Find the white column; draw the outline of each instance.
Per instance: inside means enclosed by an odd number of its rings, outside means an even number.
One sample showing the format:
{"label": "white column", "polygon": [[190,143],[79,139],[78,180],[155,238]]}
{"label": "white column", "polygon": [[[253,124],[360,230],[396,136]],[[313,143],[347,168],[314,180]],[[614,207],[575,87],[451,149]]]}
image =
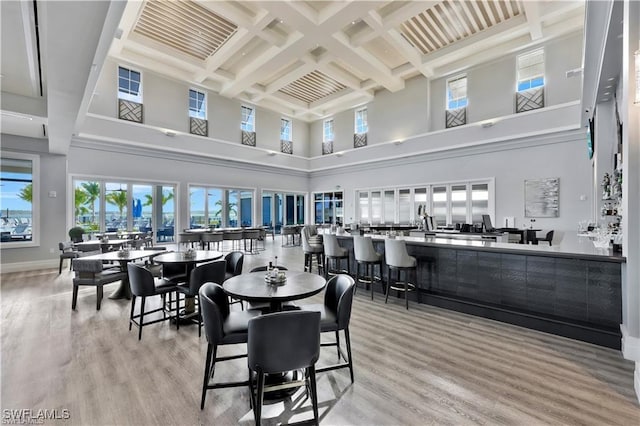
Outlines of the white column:
{"label": "white column", "polygon": [[626,257],[627,261],[623,268],[622,299],[623,304],[622,347],[624,357],[635,362],[634,384],[637,396],[640,402],[640,104],[634,104],[634,96],[636,87],[635,76],[634,52],[639,49],[640,29],[640,2],[624,0],[623,39],[623,57],[621,75],[620,105],[623,124],[623,226],[624,230],[623,253]]}

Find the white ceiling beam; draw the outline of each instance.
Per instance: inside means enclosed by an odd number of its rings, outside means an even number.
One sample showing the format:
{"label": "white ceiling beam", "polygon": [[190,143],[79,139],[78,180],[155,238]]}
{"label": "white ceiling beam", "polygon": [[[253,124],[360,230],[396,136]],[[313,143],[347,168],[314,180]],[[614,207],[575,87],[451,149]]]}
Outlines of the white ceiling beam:
{"label": "white ceiling beam", "polygon": [[372,32],[362,32],[357,34],[352,37],[351,42],[353,46],[360,46],[380,36],[385,32],[389,30],[397,27],[403,22],[441,2],[439,1],[410,1],[401,7],[386,16],[382,17],[381,27],[376,29],[374,28]]}
{"label": "white ceiling beam", "polygon": [[529,1],[529,2],[526,1],[522,3],[524,8],[526,18],[529,26],[529,30],[532,40],[537,40],[543,37],[542,29],[542,22],[540,16],[540,10],[538,2]]}
{"label": "white ceiling beam", "polygon": [[145,1],[127,1],[123,15],[118,28],[119,36],[113,39],[109,54],[111,55],[115,55],[119,54],[125,45],[130,35],[133,30],[142,11]]}
{"label": "white ceiling beam", "polygon": [[365,49],[361,47],[352,48],[350,45],[349,39],[345,34],[340,32],[333,35],[333,40],[328,40],[327,45],[328,49],[338,58],[353,66],[364,74],[369,76],[390,91],[394,92],[404,88],[404,80],[394,76],[388,67]]}
{"label": "white ceiling beam", "polygon": [[39,72],[36,63],[37,59],[36,57],[37,51],[34,28],[35,28],[35,21],[33,3],[24,1],[20,3],[21,18],[26,49],[27,65],[29,72],[29,80],[34,96],[40,96]]}
{"label": "white ceiling beam", "polygon": [[266,86],[264,93],[257,97],[257,100],[260,100],[269,94],[273,93],[293,82],[316,70],[317,66],[316,62],[302,62],[298,67],[285,74],[282,75],[278,78]]}
{"label": "white ceiling beam", "polygon": [[239,52],[246,44],[250,42],[253,36],[249,31],[244,28],[239,28],[228,40],[205,61],[204,69],[197,72],[193,77],[195,81],[200,82],[207,78],[207,76],[219,69],[222,65]]}

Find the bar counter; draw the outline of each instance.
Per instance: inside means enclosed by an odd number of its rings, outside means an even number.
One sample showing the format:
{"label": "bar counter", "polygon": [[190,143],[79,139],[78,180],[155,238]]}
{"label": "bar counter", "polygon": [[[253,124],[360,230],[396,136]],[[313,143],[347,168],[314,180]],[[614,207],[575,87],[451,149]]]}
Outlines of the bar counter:
{"label": "bar counter", "polygon": [[[626,259],[608,250],[596,249],[588,239],[575,236],[566,236],[560,245],[551,246],[505,243],[473,240],[469,241],[444,238],[396,237],[406,241],[409,254],[417,258],[418,264],[416,293],[411,295],[415,301],[497,320],[613,348],[620,349],[621,342],[620,325],[622,318],[621,287],[622,265]],[[351,265],[355,265],[352,236],[338,235],[341,246],[350,249]],[[376,251],[383,253],[385,235],[371,235]],[[386,266],[383,273],[386,282]]]}

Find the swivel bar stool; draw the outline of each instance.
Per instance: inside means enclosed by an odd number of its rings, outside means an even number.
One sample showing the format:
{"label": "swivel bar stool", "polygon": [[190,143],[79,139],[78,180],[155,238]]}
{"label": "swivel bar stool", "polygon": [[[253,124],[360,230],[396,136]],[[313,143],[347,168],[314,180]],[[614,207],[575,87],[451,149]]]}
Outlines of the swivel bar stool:
{"label": "swivel bar stool", "polygon": [[[362,283],[367,286],[371,285],[371,301],[374,297],[374,293],[373,284],[377,281],[381,283],[383,287],[383,292],[385,291],[384,284],[381,278],[382,274],[382,269],[383,255],[376,252],[373,246],[371,237],[353,236],[354,250],[354,254],[356,262],[356,283]],[[380,275],[376,277],[375,274],[375,266],[378,265]],[[360,266],[364,265],[364,275],[360,276]]]}
{"label": "swivel bar stool", "polygon": [[[388,268],[387,279],[388,280],[385,301],[387,303],[390,290],[403,291],[405,295],[406,310],[409,308],[408,297],[408,292],[415,290],[415,285],[409,282],[409,271],[414,270],[417,278],[417,263],[416,258],[408,255],[405,242],[404,240],[390,239],[385,239],[385,253],[387,268]],[[393,286],[391,283],[391,271],[396,269],[397,273],[398,281],[393,281]],[[400,281],[401,272],[404,272],[404,281]],[[403,283],[402,287],[397,285]]]}
{"label": "swivel bar stool", "polygon": [[[330,234],[325,234],[323,239],[324,251],[324,264],[325,276],[340,274],[350,274],[350,262],[348,250],[339,245],[336,235]],[[347,263],[347,270],[340,269],[342,259],[346,259]],[[334,261],[335,265],[335,269],[331,271],[331,261]]]}

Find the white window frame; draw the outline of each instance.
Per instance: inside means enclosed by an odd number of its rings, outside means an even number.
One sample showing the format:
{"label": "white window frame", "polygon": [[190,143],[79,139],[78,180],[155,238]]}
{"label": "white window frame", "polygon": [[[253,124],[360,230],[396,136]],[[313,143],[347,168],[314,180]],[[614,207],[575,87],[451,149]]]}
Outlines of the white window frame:
{"label": "white window frame", "polygon": [[[207,120],[207,93],[199,90],[195,88],[189,88],[188,105],[188,111],[189,117],[198,119]],[[203,100],[201,106],[201,110],[197,111],[192,110],[191,105],[191,93],[196,92],[196,96],[203,95]],[[196,100],[197,103],[197,97]]]}
{"label": "white window frame", "polygon": [[[241,130],[248,132],[255,132],[255,112],[256,114],[255,108],[245,105],[241,105]],[[245,111],[251,111],[247,117],[245,117]],[[248,118],[248,120],[244,119]]]}
{"label": "white window frame", "polygon": [[[281,120],[280,135],[280,139],[282,140],[291,142],[292,140],[292,131],[293,129],[292,122],[290,119],[282,117]],[[288,132],[283,132],[283,131],[286,127],[287,131]]]}
{"label": "white window frame", "polygon": [[[143,102],[143,73],[137,69],[127,66],[122,65],[118,65],[117,74],[116,76],[117,80],[116,88],[117,86],[117,93],[118,99],[121,99],[142,104]],[[124,69],[130,72],[135,72],[140,75],[139,88],[138,95],[134,95],[129,93],[121,92],[120,89],[120,68]],[[130,77],[128,81],[131,81]]]}
{"label": "white window frame", "polygon": [[[354,130],[355,134],[364,134],[368,133],[368,114],[366,106],[365,108],[361,108],[355,111],[354,116]],[[359,119],[359,115],[361,115],[364,117]],[[359,120],[361,125],[359,128]]]}
{"label": "white window frame", "polygon": [[40,247],[40,157],[37,155],[22,153],[17,153],[2,151],[0,157],[9,159],[24,160],[32,161],[32,218],[31,227],[32,237],[31,241],[4,242],[0,243],[0,249],[35,247]]}
{"label": "white window frame", "polygon": [[[525,53],[521,54],[516,57],[516,92],[525,92],[525,91],[545,86],[546,82],[545,75],[545,52],[543,47],[538,49],[532,50]],[[542,54],[542,73],[535,74],[526,78],[521,78],[520,75],[522,69],[520,65],[520,61],[530,56],[539,55],[537,54]],[[539,78],[542,78],[542,84],[531,87],[531,83]],[[519,88],[521,83],[525,83],[526,82],[530,83],[528,87],[521,89]]]}
{"label": "white window frame", "polygon": [[[468,105],[468,78],[466,74],[460,74],[446,80],[445,110],[449,111],[456,110],[462,108],[466,108]],[[460,80],[465,80],[465,90],[464,97],[457,97],[450,100],[451,88],[451,84]],[[450,102],[456,102],[456,107],[450,107]],[[465,101],[463,105],[459,105],[461,101]]]}
{"label": "white window frame", "polygon": [[[323,121],[323,142],[333,142],[335,137],[335,133],[334,120],[332,117],[331,119],[327,119]],[[331,137],[329,139],[327,130],[328,126],[330,129],[330,135]]]}

